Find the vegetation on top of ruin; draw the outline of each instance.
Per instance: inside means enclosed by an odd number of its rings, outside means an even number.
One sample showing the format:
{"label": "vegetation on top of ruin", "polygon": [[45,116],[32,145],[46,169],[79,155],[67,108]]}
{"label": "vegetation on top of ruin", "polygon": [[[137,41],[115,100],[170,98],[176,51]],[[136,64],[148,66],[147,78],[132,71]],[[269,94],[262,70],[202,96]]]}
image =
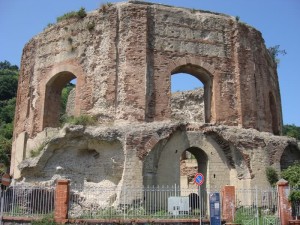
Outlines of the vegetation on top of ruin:
{"label": "vegetation on top of ruin", "polygon": [[108,8],[112,6],[112,3],[108,2],[107,3],[101,4],[99,10],[99,12],[101,12],[105,13],[106,12]]}
{"label": "vegetation on top of ruin", "polygon": [[81,19],[85,17],[86,17],[87,13],[86,14],[85,8],[81,7],[78,11],[72,11],[64,14],[64,15],[57,17],[56,21],[57,19],[57,23],[58,22],[72,18],[76,18]]}
{"label": "vegetation on top of ruin", "polygon": [[272,46],[268,48],[268,52],[270,53],[271,57],[276,64],[277,66],[280,62],[279,55],[285,55],[287,54],[286,50],[283,49],[283,50],[280,49],[280,45],[274,45],[276,46]]}
{"label": "vegetation on top of ruin", "polygon": [[40,155],[40,154],[44,148],[45,148],[48,143],[49,142],[45,141],[36,148],[31,150],[30,153],[30,157],[35,157],[39,155]]}
{"label": "vegetation on top of ruin", "polygon": [[69,117],[65,116],[62,120],[62,124],[68,123],[71,124],[75,125],[92,126],[97,125],[97,118],[93,117],[95,116],[85,115],[81,115],[76,117],[75,116],[71,116]]}
{"label": "vegetation on top of ruin", "polygon": [[288,125],[284,125],[283,128],[283,135],[295,138],[300,141],[300,127],[297,126],[293,124],[292,125],[286,124]]}

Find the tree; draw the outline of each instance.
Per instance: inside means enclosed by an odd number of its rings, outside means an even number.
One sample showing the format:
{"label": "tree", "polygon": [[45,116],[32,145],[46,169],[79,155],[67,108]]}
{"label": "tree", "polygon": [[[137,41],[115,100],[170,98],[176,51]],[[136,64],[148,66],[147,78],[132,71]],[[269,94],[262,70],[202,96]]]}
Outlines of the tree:
{"label": "tree", "polygon": [[17,88],[18,82],[18,66],[12,65],[6,60],[0,63],[0,162],[6,166],[0,168],[1,172],[5,172],[10,162],[10,156],[12,140],[13,132],[13,122],[15,109]]}
{"label": "tree", "polygon": [[16,99],[14,96],[13,98],[12,98],[8,100],[0,101],[0,121],[3,122],[7,123],[11,123],[13,122],[15,109]]}
{"label": "tree", "polygon": [[277,172],[273,167],[267,167],[266,170],[266,175],[269,182],[271,186],[275,186],[277,182],[279,179]]}
{"label": "tree", "polygon": [[295,211],[294,205],[297,204],[300,200],[300,190],[298,190],[300,187],[300,164],[299,162],[292,165],[287,168],[288,169],[283,170],[281,174],[282,178],[283,178],[289,182],[289,185],[296,189],[292,190],[289,196],[289,200],[293,203],[293,215]]}
{"label": "tree", "polygon": [[277,57],[280,55],[285,55],[288,53],[284,50],[280,50],[280,45],[274,45],[276,46],[272,46],[268,48],[268,50],[274,62],[278,65],[280,63],[280,59]]}
{"label": "tree", "polygon": [[11,70],[18,71],[19,69],[17,65],[11,65],[11,63],[6,60],[2,62],[0,62],[0,70],[7,70],[5,69]]}
{"label": "tree", "polygon": [[62,114],[64,114],[66,110],[67,103],[70,92],[74,87],[75,89],[75,85],[71,83],[69,83],[66,85],[67,86],[63,88],[61,96],[61,110]]}
{"label": "tree", "polygon": [[296,163],[286,168],[288,169],[283,170],[281,174],[282,178],[283,178],[288,181],[290,185],[296,187],[300,187],[300,163]]}
{"label": "tree", "polygon": [[300,127],[297,127],[297,126],[293,124],[292,125],[286,124],[288,125],[284,125],[283,128],[283,135],[295,138],[298,140],[300,140]]}
{"label": "tree", "polygon": [[19,71],[18,70],[18,66],[14,65],[12,65],[7,61],[5,60],[4,62],[0,62],[0,101],[7,100],[12,99],[10,98],[16,97],[18,82],[18,75]]}

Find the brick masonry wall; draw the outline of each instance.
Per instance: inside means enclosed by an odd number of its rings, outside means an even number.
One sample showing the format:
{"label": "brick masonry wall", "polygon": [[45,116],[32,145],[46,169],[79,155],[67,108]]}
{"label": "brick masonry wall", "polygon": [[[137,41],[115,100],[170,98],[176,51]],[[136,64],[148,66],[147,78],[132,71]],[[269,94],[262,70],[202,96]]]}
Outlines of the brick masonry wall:
{"label": "brick masonry wall", "polygon": [[[31,137],[47,126],[57,126],[54,121],[50,123],[43,121],[49,117],[49,105],[58,105],[49,99],[50,93],[45,93],[46,87],[53,85],[63,85],[68,81],[58,77],[59,72],[68,71],[79,79],[76,92],[77,114],[86,113],[97,115],[100,119],[106,117],[110,120],[129,121],[167,120],[171,117],[170,92],[171,73],[185,71],[199,78],[209,88],[206,92],[206,122],[236,125],[266,131],[272,131],[268,96],[271,91],[275,97],[279,126],[281,126],[281,112],[279,90],[276,70],[270,61],[260,33],[251,27],[236,22],[229,16],[172,7],[160,6],[153,4],[124,3],[111,6],[104,12],[94,11],[82,20],[67,20],[57,24],[32,39],[24,48],[20,77],[15,124],[15,136],[25,130]],[[95,28],[91,30],[87,29],[87,24],[95,21]],[[253,70],[253,63],[257,69]]]}
{"label": "brick masonry wall", "polygon": [[[111,5],[105,10],[97,10],[89,13],[85,18],[65,20],[47,29],[33,38],[24,48],[22,59],[17,99],[12,154],[12,173],[25,158],[27,141],[35,137],[47,127],[58,127],[59,92],[72,78],[77,77],[74,115],[88,114],[97,117],[104,125],[115,127],[120,124],[138,124],[155,122],[160,123],[170,121],[172,117],[171,108],[171,75],[180,72],[185,72],[195,76],[204,83],[204,121],[213,125],[222,125],[236,126],[272,132],[272,123],[278,124],[278,130],[282,127],[281,107],[277,74],[276,69],[268,54],[260,32],[249,26],[237,22],[234,17],[220,14],[139,2],[126,2]],[[155,132],[151,135],[146,134],[138,139],[139,143],[133,148],[129,142],[124,144],[124,152],[133,157],[139,155],[130,162],[133,166],[150,151],[155,138]],[[210,156],[214,160],[209,166],[223,178],[218,184],[229,182],[229,166],[222,162],[227,156],[219,146],[210,145],[208,149],[213,148],[216,153]],[[251,151],[241,150],[240,156],[243,160],[242,171],[246,168],[249,174],[237,173],[248,178],[252,176],[251,158],[257,148],[250,146]],[[275,110],[278,118],[275,122],[272,116],[269,97],[270,93],[274,96]],[[129,165],[124,165],[124,171],[133,171]],[[87,29],[90,23],[95,23],[94,29]],[[274,158],[277,163],[280,159],[280,152]],[[182,143],[177,144],[183,147],[187,144],[184,139]],[[216,180],[213,172],[210,181]],[[141,179],[140,174],[136,174],[136,180]],[[136,154],[135,149],[142,150]],[[199,135],[204,134],[200,130]]]}

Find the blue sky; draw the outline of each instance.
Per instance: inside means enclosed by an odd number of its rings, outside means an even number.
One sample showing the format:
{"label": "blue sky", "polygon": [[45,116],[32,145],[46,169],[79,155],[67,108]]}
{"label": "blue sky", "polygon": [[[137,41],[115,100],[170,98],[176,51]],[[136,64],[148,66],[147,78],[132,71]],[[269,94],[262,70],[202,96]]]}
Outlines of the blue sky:
{"label": "blue sky", "polygon": [[[149,0],[150,2],[159,3],[190,8],[206,10],[228,14],[234,16],[239,16],[241,21],[250,25],[261,31],[267,47],[278,45],[287,51],[287,55],[280,57],[281,61],[278,68],[284,124],[294,124],[300,127],[300,90],[299,86],[300,80],[300,74],[298,66],[300,66],[300,0]],[[78,10],[81,6],[86,8],[89,11],[99,8],[101,4],[105,3],[108,1],[94,0],[0,0],[0,26],[1,30],[0,39],[0,61],[7,60],[13,64],[20,65],[20,61],[23,47],[33,36],[43,31],[43,29],[49,23],[54,23],[57,17],[67,12],[74,10]],[[190,80],[182,80],[177,81],[171,81],[175,84],[174,90],[179,90],[189,88]],[[109,1],[113,3],[118,1]]]}

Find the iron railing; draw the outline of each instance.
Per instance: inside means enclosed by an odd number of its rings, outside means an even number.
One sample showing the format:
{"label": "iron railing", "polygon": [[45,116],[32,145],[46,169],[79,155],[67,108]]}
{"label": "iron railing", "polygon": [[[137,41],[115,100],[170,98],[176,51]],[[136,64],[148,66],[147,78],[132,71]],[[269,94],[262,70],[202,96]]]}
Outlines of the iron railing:
{"label": "iron railing", "polygon": [[55,191],[54,187],[49,187],[27,186],[23,186],[17,185],[19,186],[12,186],[6,189],[1,191],[1,196],[3,196],[3,216],[18,217],[42,217],[53,214],[54,208]]}
{"label": "iron railing", "polygon": [[236,223],[244,225],[279,225],[278,206],[278,193],[277,189],[259,189],[256,188],[252,189],[236,189],[236,209],[234,209],[234,219]]}
{"label": "iron railing", "polygon": [[133,218],[144,219],[148,218],[155,219],[174,219],[178,218],[187,219],[191,219],[208,218],[208,212],[207,208],[208,204],[208,194],[216,190],[200,190],[196,187],[188,189],[183,189],[175,185],[173,186],[159,186],[131,188],[83,187],[72,187],[70,192],[69,213],[69,218],[88,219],[135,219]]}
{"label": "iron railing", "polygon": [[297,196],[300,196],[300,188],[298,187],[290,187],[290,197],[292,209],[292,216],[297,219],[299,219],[300,217],[300,200],[298,200],[299,197]]}
{"label": "iron railing", "polygon": [[[71,186],[69,201],[68,215],[70,219],[139,219],[197,219],[209,219],[209,197],[211,193],[219,192],[219,189],[200,189],[196,186],[188,189],[181,188],[177,185],[171,186],[133,187],[90,187],[86,185],[81,187]],[[236,189],[236,201],[232,207],[232,211],[235,222],[245,225],[275,225],[279,224],[278,211],[278,194],[276,189],[266,189],[262,190],[257,189]],[[53,214],[54,210],[55,192],[54,187],[12,186],[2,192],[3,196],[3,215],[13,217],[27,217],[38,218],[47,216]]]}

